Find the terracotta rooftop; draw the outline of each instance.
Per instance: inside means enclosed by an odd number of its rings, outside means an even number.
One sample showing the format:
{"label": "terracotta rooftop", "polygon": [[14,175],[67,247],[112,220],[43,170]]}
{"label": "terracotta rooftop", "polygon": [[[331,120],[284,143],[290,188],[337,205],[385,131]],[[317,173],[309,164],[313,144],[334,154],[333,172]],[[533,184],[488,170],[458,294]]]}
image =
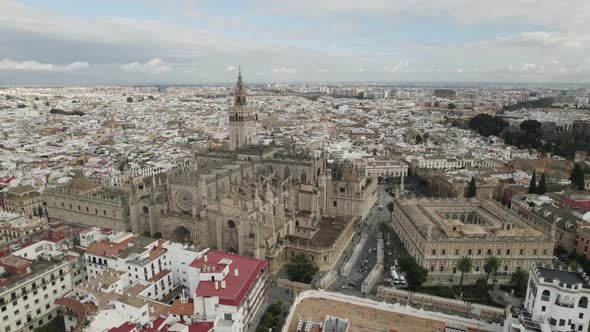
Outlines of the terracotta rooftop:
{"label": "terracotta rooftop", "polygon": [[25,186],[12,187],[7,189],[7,192],[17,194],[28,193],[26,192],[36,191],[35,187],[34,187],[31,185],[23,185]]}
{"label": "terracotta rooftop", "polygon": [[96,242],[91,244],[88,248],[87,253],[98,256],[112,257],[115,256],[124,249],[128,247],[129,242],[136,237],[132,237],[118,243],[114,243],[107,241]]}
{"label": "terracotta rooftop", "polygon": [[179,300],[175,300],[171,307],[170,307],[169,311],[171,314],[182,315],[192,315],[194,312],[194,303],[192,303],[188,302],[184,303]]}

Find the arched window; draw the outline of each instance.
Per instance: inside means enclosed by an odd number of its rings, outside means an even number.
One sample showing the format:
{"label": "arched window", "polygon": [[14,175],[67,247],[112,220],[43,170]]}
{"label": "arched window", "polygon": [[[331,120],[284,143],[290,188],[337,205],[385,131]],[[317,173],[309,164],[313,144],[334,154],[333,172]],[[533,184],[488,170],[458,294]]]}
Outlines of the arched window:
{"label": "arched window", "polygon": [[587,308],[588,306],[588,298],[586,297],[581,297],[578,303],[578,307],[583,308]]}
{"label": "arched window", "polygon": [[144,214],[146,214],[150,211],[149,210],[147,206],[143,206],[143,208],[142,209]]}
{"label": "arched window", "polygon": [[236,228],[235,227],[235,222],[232,220],[228,220],[227,224],[230,229]]}
{"label": "arched window", "polygon": [[549,301],[550,297],[550,291],[548,290],[544,290],[542,293],[541,300],[544,301]]}

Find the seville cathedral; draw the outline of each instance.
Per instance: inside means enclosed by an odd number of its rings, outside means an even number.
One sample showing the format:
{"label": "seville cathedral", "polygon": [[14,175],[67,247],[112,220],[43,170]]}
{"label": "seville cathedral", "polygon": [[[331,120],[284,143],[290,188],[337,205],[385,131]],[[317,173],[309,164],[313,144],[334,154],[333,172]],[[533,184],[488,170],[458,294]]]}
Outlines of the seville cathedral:
{"label": "seville cathedral", "polygon": [[194,151],[191,165],[152,177],[144,178],[144,182],[115,188],[99,185],[80,175],[64,186],[47,190],[47,205],[50,220],[104,227],[181,241],[190,241],[198,247],[207,247],[268,260],[270,273],[277,273],[289,258],[301,252],[308,254],[322,272],[333,267],[354,234],[357,223],[364,219],[377,200],[377,179],[366,176],[363,169],[338,161],[328,165],[327,156],[322,150],[310,151],[272,145],[266,146],[254,144],[256,113],[247,105],[245,88],[240,72],[235,90],[234,105],[229,110],[229,149]]}

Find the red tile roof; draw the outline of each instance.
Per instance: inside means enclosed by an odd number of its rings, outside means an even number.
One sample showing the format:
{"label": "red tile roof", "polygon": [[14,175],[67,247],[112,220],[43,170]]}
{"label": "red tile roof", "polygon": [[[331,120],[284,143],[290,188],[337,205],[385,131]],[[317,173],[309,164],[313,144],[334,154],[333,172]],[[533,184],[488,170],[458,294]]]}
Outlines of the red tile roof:
{"label": "red tile roof", "polygon": [[118,327],[109,329],[109,332],[129,332],[134,330],[137,326],[136,324],[129,323],[127,322]]}
{"label": "red tile roof", "polygon": [[146,326],[140,331],[145,332],[167,332],[168,328],[168,326],[166,325],[162,326],[162,328],[159,327],[164,323],[165,319],[166,318],[160,317],[153,321],[152,327],[149,327],[149,325]]}
{"label": "red tile roof", "polygon": [[[226,288],[221,288],[221,282],[218,282],[219,289],[215,290],[215,282],[211,281],[200,281],[196,290],[196,297],[215,296],[219,297],[219,303],[224,305],[239,306],[247,293],[256,280],[261,271],[266,268],[267,261],[211,250],[207,252],[208,259],[205,263],[204,256],[192,262],[190,266],[198,268],[214,266],[221,268],[225,266],[218,264],[219,260],[226,258],[231,260],[230,270],[224,279],[226,284]],[[237,267],[239,276],[235,276],[234,271]]]}
{"label": "red tile roof", "polygon": [[587,212],[590,212],[590,201],[588,200],[581,200],[579,201],[568,198],[562,198],[562,203],[569,206],[574,206],[572,207],[578,208]]}
{"label": "red tile roof", "polygon": [[189,326],[189,332],[206,332],[210,331],[213,327],[213,322],[196,322],[198,323],[193,323],[193,324]]}

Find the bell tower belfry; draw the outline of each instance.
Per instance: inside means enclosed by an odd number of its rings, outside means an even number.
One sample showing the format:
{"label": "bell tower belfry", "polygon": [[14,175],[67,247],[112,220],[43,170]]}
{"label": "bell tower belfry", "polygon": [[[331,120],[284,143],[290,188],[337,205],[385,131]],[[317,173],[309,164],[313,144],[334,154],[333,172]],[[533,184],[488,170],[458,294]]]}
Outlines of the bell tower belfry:
{"label": "bell tower belfry", "polygon": [[242,81],[241,68],[240,68],[235,90],[234,106],[228,110],[229,120],[229,149],[233,151],[249,145],[253,144],[254,132],[254,123],[255,117],[252,110],[247,106],[246,97],[246,92],[243,81]]}

